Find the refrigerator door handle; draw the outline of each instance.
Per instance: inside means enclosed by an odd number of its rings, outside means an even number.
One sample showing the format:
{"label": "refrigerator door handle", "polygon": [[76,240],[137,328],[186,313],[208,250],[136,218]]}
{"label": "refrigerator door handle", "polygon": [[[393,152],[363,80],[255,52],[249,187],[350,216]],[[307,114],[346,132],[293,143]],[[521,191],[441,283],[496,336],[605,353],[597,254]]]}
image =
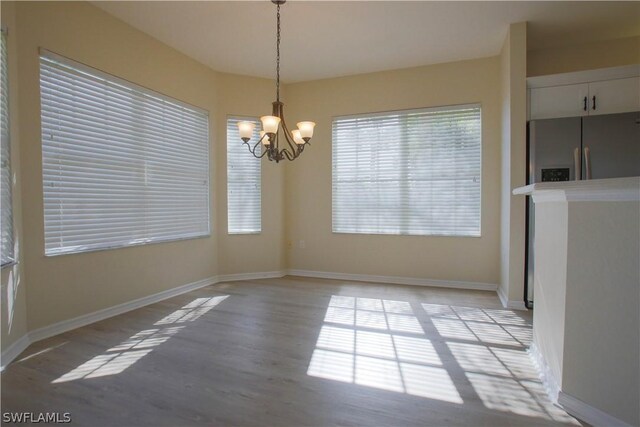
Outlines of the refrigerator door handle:
{"label": "refrigerator door handle", "polygon": [[581,179],[581,167],[580,150],[577,146],[574,150],[574,172],[575,170],[574,176],[575,180],[577,181]]}
{"label": "refrigerator door handle", "polygon": [[586,175],[585,179],[589,180],[589,178],[590,180],[592,175],[591,172],[591,168],[590,151],[589,147],[585,147],[584,149],[585,163],[585,169]]}

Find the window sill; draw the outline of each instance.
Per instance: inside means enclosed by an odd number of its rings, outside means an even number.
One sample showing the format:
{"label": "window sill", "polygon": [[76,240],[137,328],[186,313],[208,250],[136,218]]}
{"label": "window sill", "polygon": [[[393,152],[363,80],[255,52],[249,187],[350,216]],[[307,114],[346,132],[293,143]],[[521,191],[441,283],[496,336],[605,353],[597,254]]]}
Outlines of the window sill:
{"label": "window sill", "polygon": [[96,252],[116,250],[117,249],[131,248],[143,246],[191,240],[206,238],[210,238],[212,234],[210,232],[207,234],[184,237],[153,240],[122,244],[110,246],[89,248],[81,248],[72,250],[46,253],[44,254],[46,258],[68,255],[73,255]]}
{"label": "window sill", "polygon": [[483,236],[481,234],[475,235],[461,235],[439,234],[422,234],[400,233],[369,232],[347,231],[338,231],[332,230],[332,234],[356,235],[369,236],[384,236],[407,237],[422,237],[445,238],[480,238]]}

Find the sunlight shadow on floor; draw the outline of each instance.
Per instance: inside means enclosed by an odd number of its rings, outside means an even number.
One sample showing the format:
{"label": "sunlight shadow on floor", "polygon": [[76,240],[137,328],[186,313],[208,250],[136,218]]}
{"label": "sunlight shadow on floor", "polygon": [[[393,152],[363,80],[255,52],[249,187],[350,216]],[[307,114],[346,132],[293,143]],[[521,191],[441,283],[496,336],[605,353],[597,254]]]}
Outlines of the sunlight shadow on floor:
{"label": "sunlight shadow on floor", "polygon": [[488,309],[423,303],[422,306],[440,336],[447,339],[446,346],[485,407],[495,410],[568,423],[578,424],[576,420],[551,403],[542,385],[537,372],[527,352],[532,340],[532,323],[511,310],[505,309]]}
{"label": "sunlight shadow on floor", "polygon": [[[531,322],[511,310],[477,308],[424,303],[420,305],[433,325],[428,337],[409,302],[332,295],[307,371],[310,376],[453,403],[462,404],[467,397],[478,400],[488,409],[543,419],[578,424],[575,420],[550,402],[543,388],[536,371],[526,351],[532,340]],[[466,379],[464,388],[453,380],[461,381],[461,374]]]}
{"label": "sunlight shadow on floor", "polygon": [[68,343],[68,341],[64,341],[64,342],[49,347],[27,355],[27,356],[23,357],[15,362],[17,363],[21,363],[26,361],[37,357],[63,346]]}
{"label": "sunlight shadow on floor", "polygon": [[530,346],[532,338],[530,322],[520,317],[513,310],[486,309],[423,303],[422,307],[430,317],[432,322],[442,337],[470,341],[478,341],[483,343],[522,347]]}
{"label": "sunlight shadow on floor", "polygon": [[[167,341],[186,326],[182,325],[159,328],[153,328],[141,331],[135,334],[119,344],[109,349],[103,354],[95,357],[51,382],[53,383],[61,383],[86,378],[95,378],[119,374],[153,351],[154,348]],[[181,324],[195,321],[228,297],[228,295],[203,298],[198,298],[170,314],[154,324],[154,326],[174,324]]]}
{"label": "sunlight shadow on floor", "polygon": [[441,367],[442,363],[430,341],[424,337],[424,332],[409,303],[401,301],[336,296],[332,296],[318,340],[307,371],[308,375],[424,397],[455,403],[463,402],[446,370]]}

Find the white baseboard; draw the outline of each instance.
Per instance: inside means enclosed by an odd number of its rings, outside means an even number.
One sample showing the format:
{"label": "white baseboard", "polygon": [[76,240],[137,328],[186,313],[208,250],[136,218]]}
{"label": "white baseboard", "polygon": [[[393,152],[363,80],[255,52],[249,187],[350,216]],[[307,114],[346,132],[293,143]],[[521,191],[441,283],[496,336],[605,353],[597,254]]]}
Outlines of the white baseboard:
{"label": "white baseboard", "polygon": [[584,402],[570,395],[560,391],[558,399],[558,403],[570,414],[586,422],[595,427],[631,427],[631,425]]}
{"label": "white baseboard", "polygon": [[524,310],[522,311],[528,310],[524,302],[525,301],[517,301],[512,300],[508,301],[506,309],[507,308],[517,310]]}
{"label": "white baseboard", "polygon": [[498,287],[496,291],[496,292],[503,306],[503,307],[508,308],[508,299],[503,288],[499,286]]}
{"label": "white baseboard", "polygon": [[527,310],[527,308],[523,301],[509,300],[504,292],[504,289],[498,286],[496,291],[503,307],[516,310]]}
{"label": "white baseboard", "polygon": [[217,283],[218,279],[216,276],[204,279],[154,294],[101,310],[74,318],[63,321],[28,332],[29,338],[31,342],[38,341],[47,338],[84,326],[121,314],[188,292],[210,285]]}
{"label": "white baseboard", "polygon": [[561,388],[535,343],[532,344],[528,351],[530,357],[538,372],[543,385],[552,403],[562,406],[565,411],[571,415],[584,421],[595,427],[631,427],[631,425],[588,404],[562,391]]}
{"label": "white baseboard", "polygon": [[8,364],[10,363],[20,354],[31,344],[28,334],[25,334],[9,346],[6,350],[1,353],[0,358],[0,371],[3,371]]}
{"label": "white baseboard", "polygon": [[204,279],[144,297],[121,304],[46,326],[29,332],[22,337],[3,352],[1,356],[2,370],[32,343],[87,325],[118,315],[155,303],[210,285],[217,283],[218,279],[216,276]]}
{"label": "white baseboard", "polygon": [[491,291],[495,291],[498,285],[486,283],[429,279],[393,276],[384,276],[341,273],[303,270],[302,270],[293,269],[288,271],[288,275],[296,276],[320,278],[379,283],[385,283],[406,285],[427,286],[452,288]]}
{"label": "white baseboard", "polygon": [[218,282],[240,281],[243,280],[251,280],[271,278],[279,278],[285,276],[287,273],[286,269],[282,271],[260,272],[249,273],[245,273],[222,275],[218,276]]}
{"label": "white baseboard", "polygon": [[540,378],[547,394],[552,403],[557,404],[560,391],[560,386],[543,356],[535,343],[532,343],[528,351],[529,356],[538,372]]}

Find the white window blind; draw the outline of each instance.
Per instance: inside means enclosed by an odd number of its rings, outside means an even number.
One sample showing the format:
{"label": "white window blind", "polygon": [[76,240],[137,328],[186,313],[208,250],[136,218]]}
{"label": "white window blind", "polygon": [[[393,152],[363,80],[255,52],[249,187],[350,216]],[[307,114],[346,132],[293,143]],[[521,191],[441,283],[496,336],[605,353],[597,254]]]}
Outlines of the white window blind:
{"label": "white window blind", "polygon": [[481,109],[478,104],[333,118],[333,231],[340,233],[432,235],[457,236],[480,236],[481,196]]}
{"label": "white window blind", "polygon": [[43,50],[40,59],[40,72],[45,240],[45,254],[50,255],[118,247],[154,242],[198,237],[209,235],[209,165],[208,114],[204,111]]}
{"label": "white window blind", "polygon": [[12,178],[10,160],[10,137],[9,114],[8,91],[8,72],[6,34],[2,31],[1,38],[1,62],[0,66],[1,92],[0,116],[1,136],[1,162],[0,193],[1,249],[1,264],[4,265],[14,261],[13,225],[12,212]]}
{"label": "white window blind", "polygon": [[228,234],[235,234],[261,233],[261,160],[254,157],[240,138],[237,124],[241,121],[250,121],[255,123],[254,133],[249,143],[256,143],[260,138],[259,131],[261,124],[259,120],[254,118],[244,118],[232,117],[227,119],[227,191],[228,213]]}

